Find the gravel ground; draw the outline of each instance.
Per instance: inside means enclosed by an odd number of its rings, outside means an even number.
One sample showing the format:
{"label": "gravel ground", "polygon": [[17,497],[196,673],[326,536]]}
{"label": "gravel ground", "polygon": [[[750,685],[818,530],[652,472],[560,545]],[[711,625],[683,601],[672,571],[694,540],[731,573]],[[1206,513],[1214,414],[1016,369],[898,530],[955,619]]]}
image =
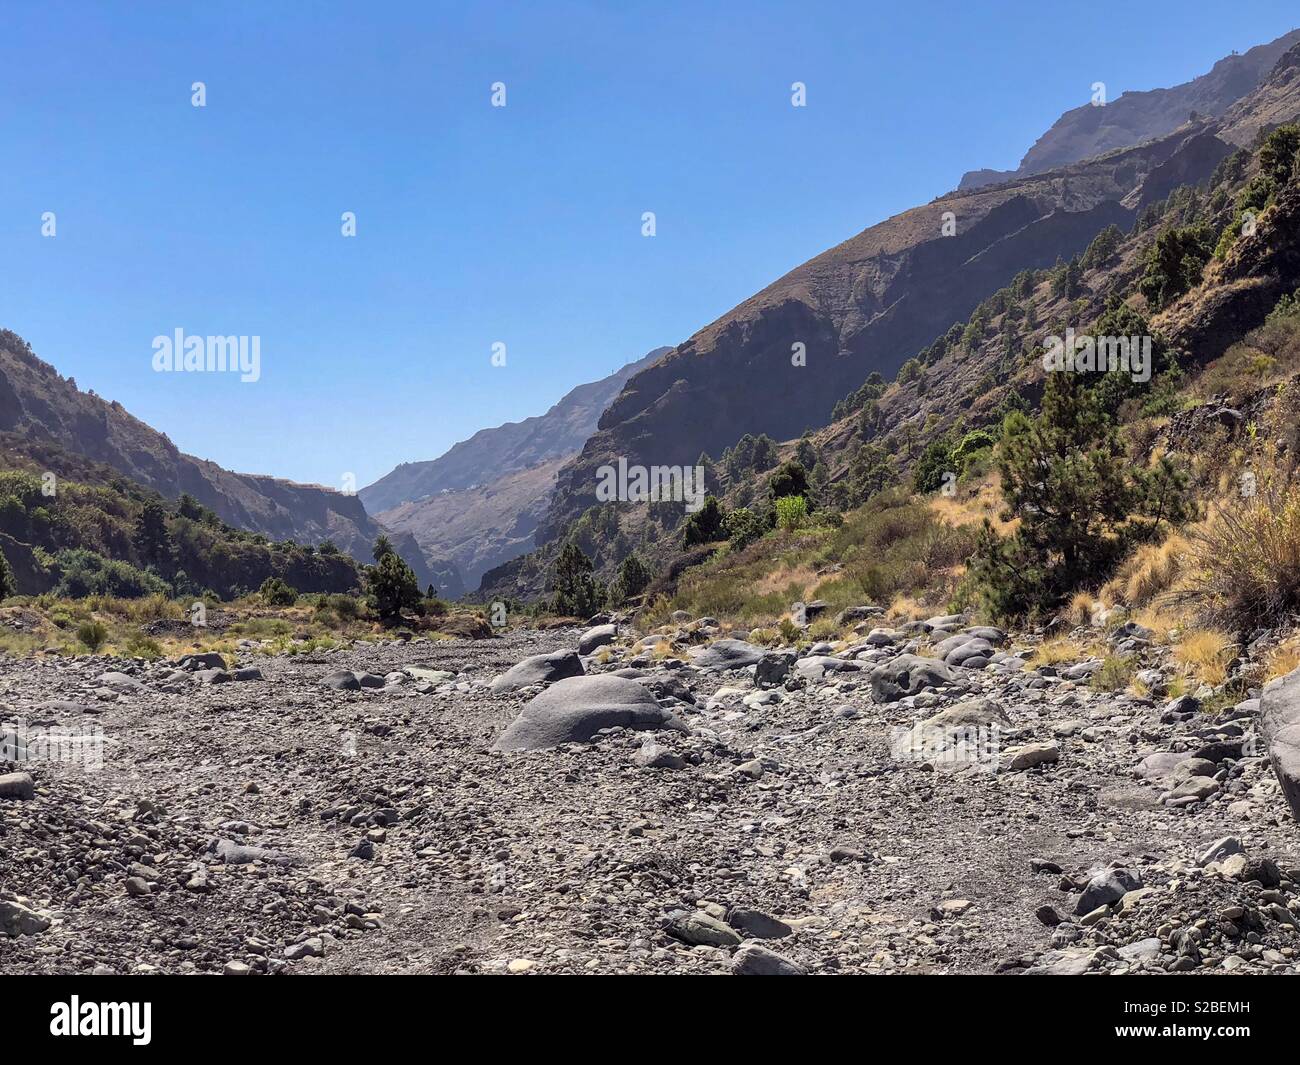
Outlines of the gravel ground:
{"label": "gravel ground", "polygon": [[[486,683],[529,655],[576,648],[580,630],[516,631],[494,639],[371,643],[323,654],[267,657],[250,647],[239,660],[262,677],[214,684],[205,673],[107,658],[5,660],[0,666],[0,720],[106,737],[100,770],[38,758],[7,766],[34,778],[32,798],[0,798],[0,973],[262,972],[807,973],[1170,972],[1296,972],[1300,835],[1265,759],[1251,753],[1251,703],[1219,714],[1091,691],[1083,681],[1023,670],[1004,651],[983,668],[954,668],[933,687],[889,703],[869,672],[911,645],[898,633],[799,664],[776,688],[756,690],[753,668],[716,673],[619,643],[583,660],[588,673],[629,667],[690,732],[611,729],[589,742],[503,755],[491,745],[540,687],[493,693]],[[996,750],[956,765],[899,746],[899,730],[978,696],[1000,706]],[[664,638],[688,662],[717,632],[708,622],[670,626]],[[344,670],[366,675],[359,690],[337,690],[324,680]],[[1143,779],[1138,766],[1164,751],[1160,779]],[[1137,649],[1158,670],[1159,651]]]}

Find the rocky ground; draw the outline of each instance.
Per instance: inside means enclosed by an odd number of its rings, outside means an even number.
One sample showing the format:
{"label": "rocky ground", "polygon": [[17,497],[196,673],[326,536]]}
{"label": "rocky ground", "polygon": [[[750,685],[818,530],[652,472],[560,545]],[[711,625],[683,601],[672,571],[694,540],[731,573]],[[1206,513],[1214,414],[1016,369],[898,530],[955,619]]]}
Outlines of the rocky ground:
{"label": "rocky ground", "polygon": [[[1209,714],[1191,697],[1146,700],[1089,690],[1090,662],[1027,670],[1016,639],[948,617],[888,630],[864,607],[856,643],[783,652],[728,639],[707,619],[680,619],[643,644],[605,627],[511,632],[497,639],[393,641],[313,654],[267,657],[248,644],[234,673],[204,661],[150,663],[101,658],[5,660],[0,666],[0,720],[15,724],[0,771],[0,972],[430,973],[1298,972],[1300,832],[1253,730],[1257,701]],[[101,769],[52,759],[40,737],[53,729],[104,740]],[[1132,626],[1109,637],[1148,663],[1159,691],[1160,654]]]}

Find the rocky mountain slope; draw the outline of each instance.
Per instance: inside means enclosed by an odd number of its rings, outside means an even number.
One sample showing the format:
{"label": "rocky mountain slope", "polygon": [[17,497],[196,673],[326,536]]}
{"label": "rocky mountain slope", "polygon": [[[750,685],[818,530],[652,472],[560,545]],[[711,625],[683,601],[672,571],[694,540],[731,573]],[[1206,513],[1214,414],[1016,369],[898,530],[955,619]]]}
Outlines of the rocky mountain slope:
{"label": "rocky mountain slope", "polygon": [[[692,463],[704,451],[715,457],[747,432],[787,440],[828,422],[835,404],[875,371],[890,379],[904,362],[1023,270],[1045,268],[1081,253],[1101,230],[1111,225],[1130,228],[1141,205],[1143,180],[1172,168],[1204,178],[1230,149],[1220,142],[1207,143],[1201,126],[1156,142],[1047,174],[975,191],[954,193],[876,225],[795,270],[682,344],[655,366],[635,376],[607,411],[579,458],[562,473],[540,540],[554,538],[595,499],[596,468],[621,456],[645,465]],[[944,237],[941,229],[946,212],[956,219],[957,235]],[[807,365],[792,364],[792,347],[806,346]]]}
{"label": "rocky mountain slope", "polygon": [[[124,476],[173,500],[186,492],[231,525],[279,540],[291,539],[311,545],[328,540],[358,560],[369,562],[372,544],[383,530],[371,519],[357,497],[317,485],[305,485],[267,476],[230,472],[212,462],[184,454],[167,437],[130,414],[121,404],[78,389],[74,379],[62,377],[53,367],[38,358],[21,338],[8,330],[0,331],[0,430],[19,440],[56,445],[68,452],[111,467]],[[393,543],[415,570],[422,584],[437,583],[447,594],[458,595],[462,590],[452,567],[430,563],[408,534],[393,534]]]}
{"label": "rocky mountain slope", "polygon": [[631,377],[651,365],[671,349],[657,348],[606,378],[574,388],[543,415],[481,431],[457,444],[436,460],[403,464],[358,493],[363,505],[386,527],[412,536],[432,563],[447,558],[457,567],[466,588],[474,589],[483,573],[524,553],[534,547],[534,532],[548,506],[559,468],[579,451],[594,430],[603,411]]}
{"label": "rocky mountain slope", "polygon": [[[1095,323],[1113,298],[1126,299],[1170,339],[1184,369],[1200,368],[1256,327],[1297,280],[1293,191],[1285,191],[1257,227],[1205,270],[1205,282],[1159,316],[1138,293],[1138,282],[1163,234],[1196,221],[1216,233],[1240,227],[1235,205],[1255,174],[1261,132],[1300,117],[1300,47],[1299,43],[1279,59],[1264,82],[1217,120],[1187,126],[1166,138],[1040,176],[946,198],[883,224],[806,265],[686,342],[659,364],[629,382],[578,459],[563,472],[536,551],[484,575],[484,593],[509,597],[541,593],[562,538],[572,538],[607,576],[630,549],[666,573],[671,586],[681,567],[699,563],[661,512],[645,515],[643,506],[594,507],[595,468],[624,454],[630,462],[685,463],[706,449],[715,459],[744,432],[777,437],[780,460],[794,458],[800,427],[811,427],[811,461],[825,463],[820,502],[854,507],[880,472],[910,484],[911,467],[939,434],[1000,425],[1005,403],[1035,404],[1045,377],[1038,354],[1048,334]],[[1014,283],[993,293],[919,345],[873,352],[882,362],[845,358],[851,383],[831,417],[789,414],[842,368],[834,359],[819,363],[810,344],[807,368],[789,367],[792,336],[822,328],[840,345],[878,338],[910,300],[933,308],[953,292],[938,284],[914,287],[919,270],[899,268],[911,255],[930,262],[957,239],[924,232],[924,219],[973,196],[1051,189],[1065,202],[1052,222],[1072,213],[1083,177],[1115,197],[1101,204],[1124,214],[1090,256],[1081,256],[1072,290],[1057,289],[1070,254],[1049,269],[1032,269],[1033,256],[1017,259]],[[770,462],[737,484],[729,474],[715,489],[730,507],[763,505]],[[856,277],[877,278],[885,266],[900,273],[887,309],[867,319],[871,290]],[[1021,230],[962,264],[961,277],[995,253],[1032,248]],[[853,250],[892,233],[902,237],[862,263]],[[873,368],[884,378],[869,404],[858,389]],[[916,356],[913,373],[888,383],[905,356]],[[906,224],[919,216],[917,243],[906,247]],[[835,291],[836,269],[854,280]],[[783,314],[808,326],[776,324]]]}
{"label": "rocky mountain slope", "polygon": [[1030,148],[1015,171],[979,170],[964,174],[959,189],[970,189],[1040,173],[1114,150],[1164,136],[1183,126],[1193,114],[1202,118],[1223,116],[1235,103],[1255,89],[1267,77],[1280,57],[1300,40],[1300,30],[1294,30],[1273,41],[1221,59],[1207,74],[1170,88],[1125,93],[1099,107],[1089,103],[1065,113]]}

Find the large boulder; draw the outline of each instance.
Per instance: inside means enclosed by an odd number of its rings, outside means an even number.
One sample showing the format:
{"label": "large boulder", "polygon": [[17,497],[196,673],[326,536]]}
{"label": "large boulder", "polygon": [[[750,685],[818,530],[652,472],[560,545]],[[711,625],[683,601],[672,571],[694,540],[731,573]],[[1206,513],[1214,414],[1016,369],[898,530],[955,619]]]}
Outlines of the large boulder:
{"label": "large boulder", "polygon": [[593,675],[562,678],[530,701],[497,741],[496,750],[515,751],[544,749],[571,742],[589,742],[600,730],[618,726],[638,730],[672,729],[686,733],[687,727],[675,714],[661,707],[651,692],[635,680],[609,675]]}
{"label": "large boulder", "polygon": [[860,671],[863,667],[861,663],[855,660],[840,658],[830,655],[810,655],[797,661],[794,668],[801,676],[813,680],[821,680],[827,673],[850,672]]}
{"label": "large boulder", "polygon": [[1096,873],[1089,879],[1076,905],[1076,915],[1083,916],[1104,905],[1109,905],[1119,900],[1128,892],[1142,887],[1141,875],[1136,872],[1122,867],[1104,869]]}
{"label": "large boulder", "polygon": [[602,646],[613,643],[617,635],[617,626],[613,624],[601,624],[588,629],[579,637],[578,650],[581,655],[589,655]]}
{"label": "large boulder", "polygon": [[928,688],[939,687],[953,683],[955,677],[951,668],[941,661],[908,654],[903,654],[874,668],[869,679],[877,700],[884,702],[893,702],[910,695],[915,695]]}
{"label": "large boulder", "polygon": [[755,664],[766,654],[762,647],[736,639],[724,639],[715,642],[693,653],[693,664],[699,669],[705,672],[720,672],[745,668]]}
{"label": "large boulder", "polygon": [[1300,821],[1300,668],[1265,685],[1260,702],[1259,730],[1278,781],[1295,818]]}
{"label": "large boulder", "polygon": [[767,651],[757,663],[755,675],[755,683],[760,688],[769,688],[778,686],[786,679],[798,656],[792,651]]}
{"label": "large boulder", "polygon": [[525,659],[494,679],[490,685],[492,691],[498,693],[511,691],[537,684],[553,683],[564,679],[582,676],[585,672],[577,652],[569,650],[537,655]]}
{"label": "large boulder", "polygon": [[806,969],[797,963],[764,947],[758,943],[748,942],[737,949],[731,960],[732,974],[737,975],[806,975]]}
{"label": "large boulder", "polygon": [[1000,743],[999,734],[1001,729],[1010,725],[1010,720],[1002,706],[992,699],[979,698],[955,704],[908,729],[895,731],[892,745],[894,756],[900,760],[915,760],[939,762],[957,767],[983,762],[996,757]]}

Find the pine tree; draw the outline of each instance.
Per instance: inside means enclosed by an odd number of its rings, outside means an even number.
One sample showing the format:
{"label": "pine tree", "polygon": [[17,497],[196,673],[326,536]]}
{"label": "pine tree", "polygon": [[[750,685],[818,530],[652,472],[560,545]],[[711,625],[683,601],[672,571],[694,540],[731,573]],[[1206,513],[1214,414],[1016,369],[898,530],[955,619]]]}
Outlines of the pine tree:
{"label": "pine tree", "polygon": [[409,566],[391,549],[380,554],[376,543],[377,563],[366,571],[366,583],[369,600],[381,620],[388,625],[399,620],[402,608],[414,608],[420,604],[420,592],[417,578]]}
{"label": "pine tree", "polygon": [[554,594],[551,606],[554,613],[566,616],[585,617],[594,613],[600,608],[603,597],[601,589],[593,576],[593,563],[574,542],[569,541],[562,548],[557,558],[552,575],[552,587]]}
{"label": "pine tree", "polygon": [[650,582],[651,572],[636,554],[630,554],[623,560],[612,594],[621,603],[640,594]]}
{"label": "pine tree", "polygon": [[165,570],[169,569],[174,555],[174,546],[166,524],[166,511],[158,499],[150,499],[145,501],[136,519],[132,542],[145,565],[153,565]]}
{"label": "pine tree", "polygon": [[1130,543],[1154,536],[1161,523],[1178,521],[1187,514],[1185,482],[1171,463],[1160,464],[1151,472],[1132,469],[1115,431],[1094,396],[1072,373],[1049,374],[1040,413],[1035,419],[1016,411],[1007,416],[998,462],[1007,519],[1018,517],[1021,523],[1009,538],[1000,538],[987,522],[971,568],[971,578],[995,616],[1014,617],[1054,607],[1076,588],[1101,582]]}

